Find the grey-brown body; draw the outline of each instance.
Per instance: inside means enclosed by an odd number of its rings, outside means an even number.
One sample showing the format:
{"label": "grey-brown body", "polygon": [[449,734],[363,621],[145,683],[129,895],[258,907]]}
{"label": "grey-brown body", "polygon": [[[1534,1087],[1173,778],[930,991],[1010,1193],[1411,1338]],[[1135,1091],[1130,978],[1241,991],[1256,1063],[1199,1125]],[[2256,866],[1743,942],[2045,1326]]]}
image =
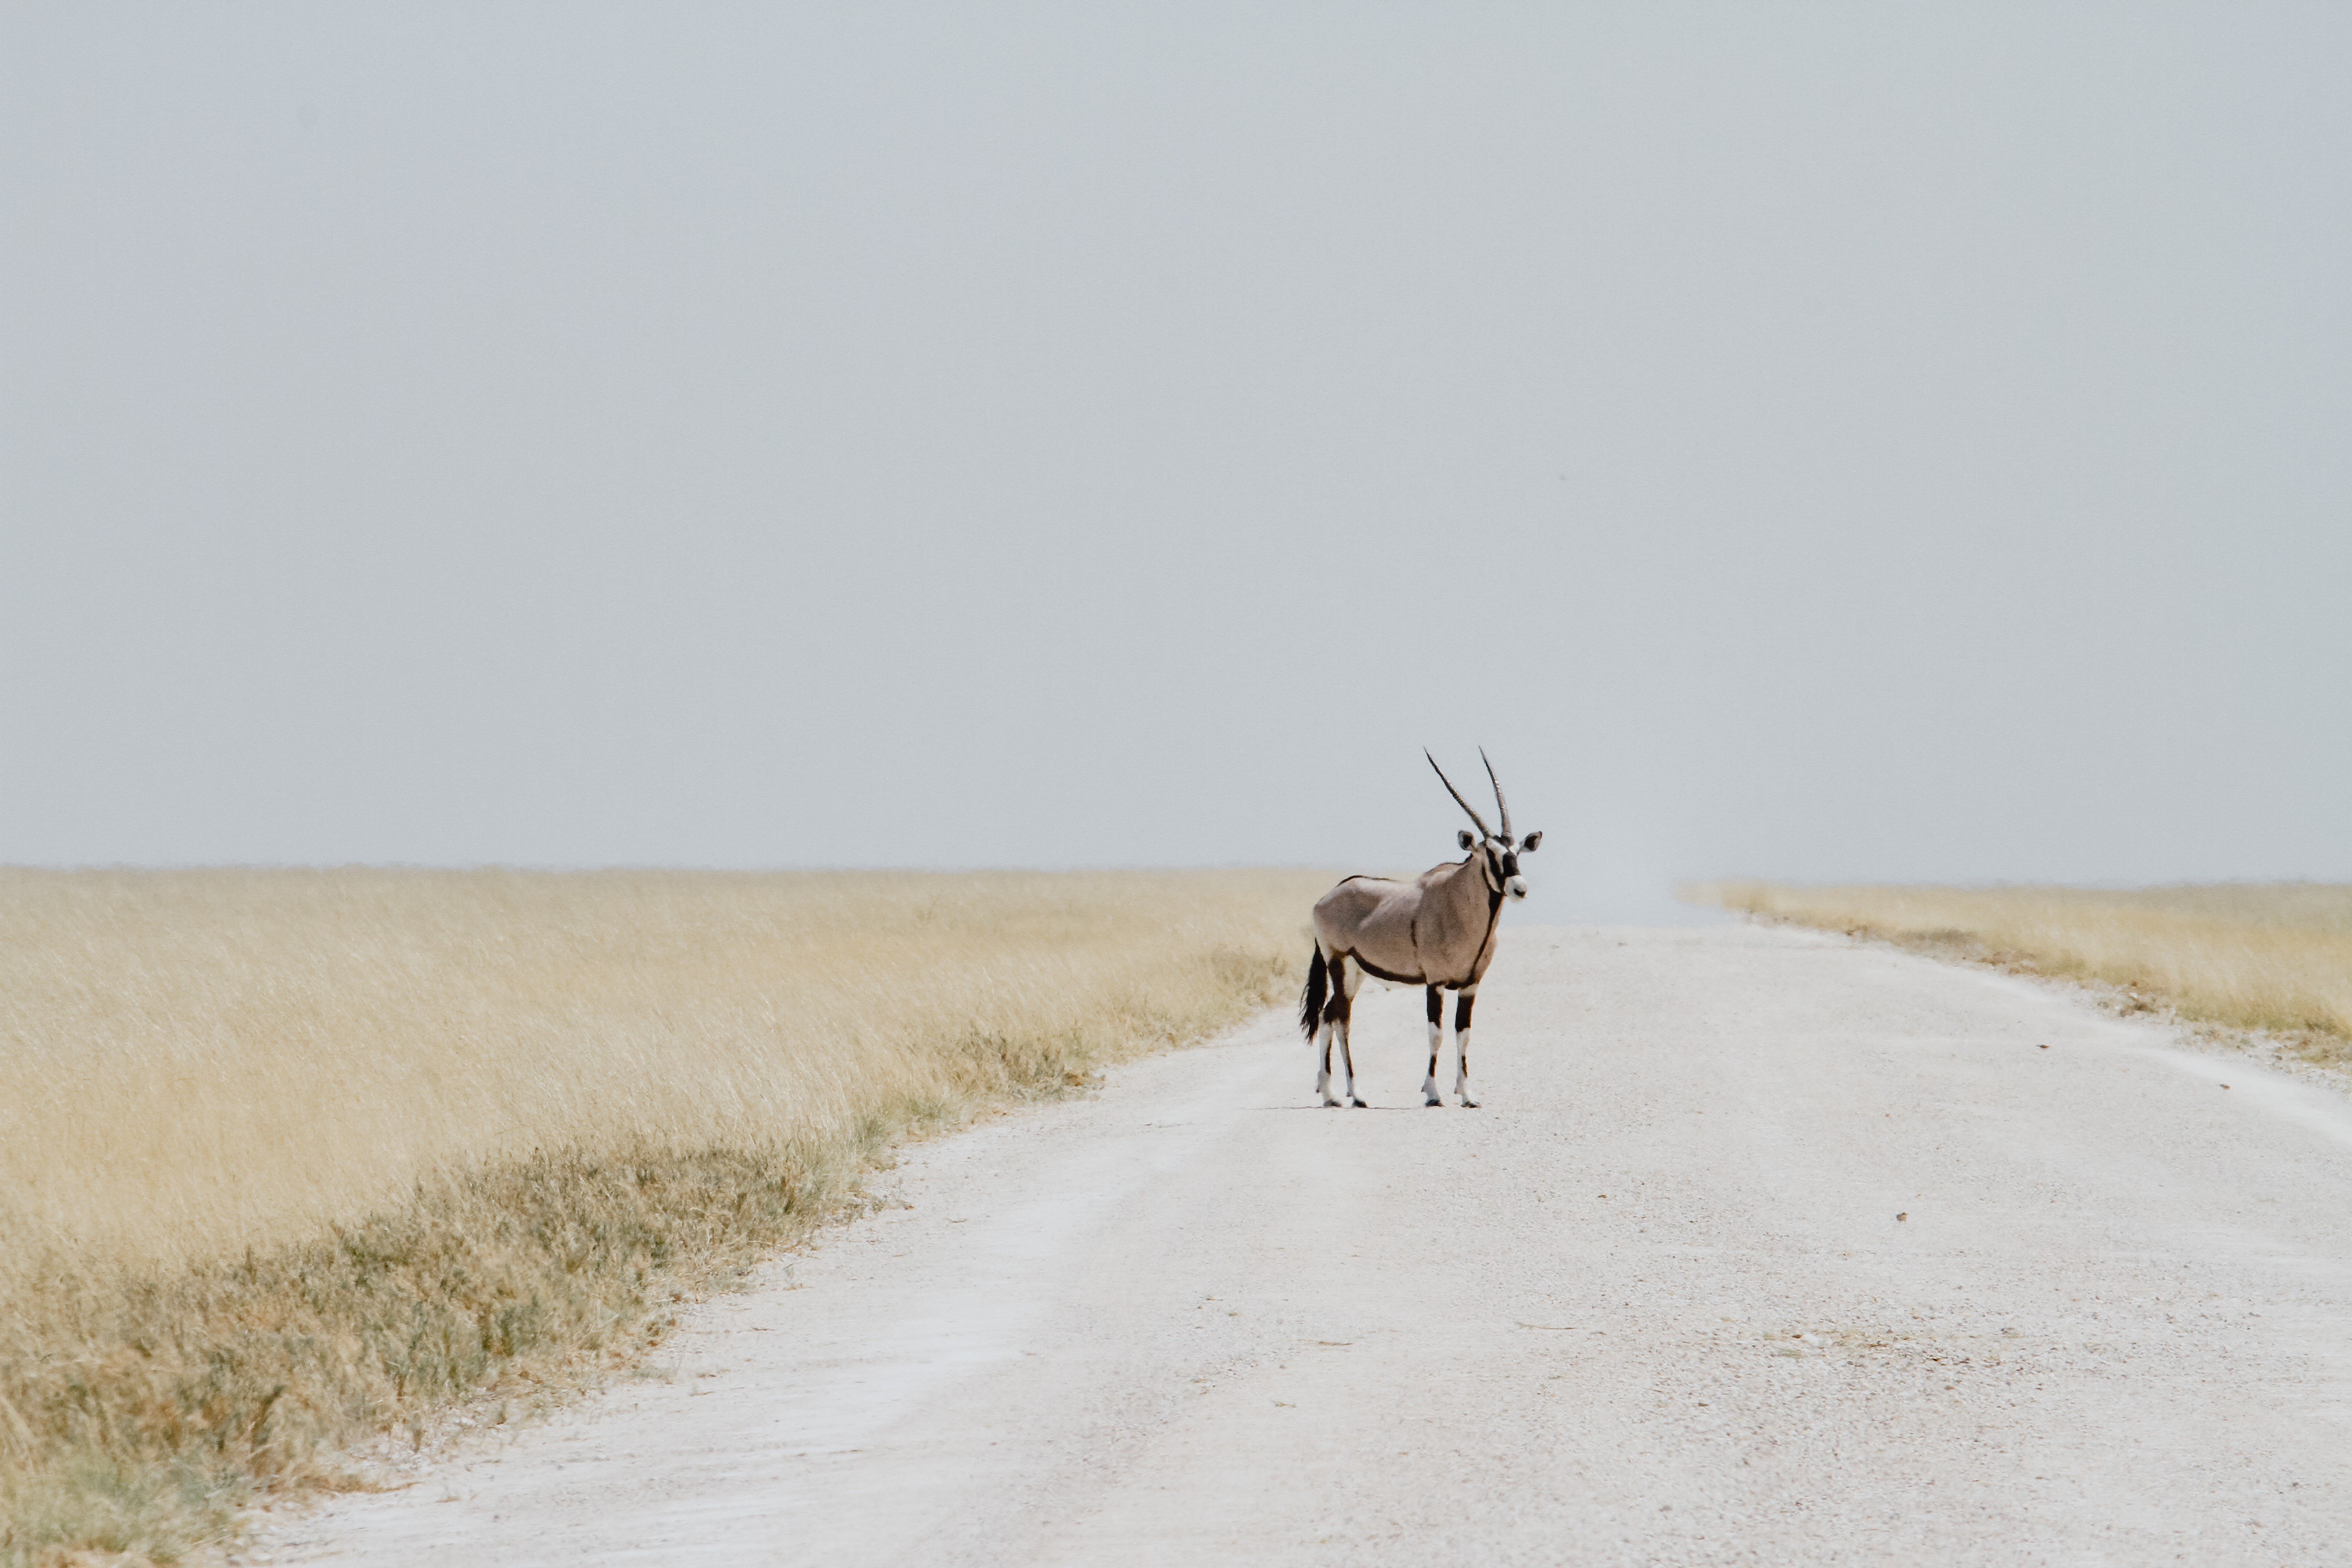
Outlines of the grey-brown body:
{"label": "grey-brown body", "polygon": [[1366,973],[1390,983],[1423,985],[1426,991],[1431,1064],[1423,1088],[1425,1105],[1440,1105],[1435,1076],[1443,1041],[1443,991],[1458,994],[1454,1030],[1458,1067],[1455,1091],[1465,1108],[1475,1108],[1467,1085],[1467,1039],[1476,988],[1492,960],[1502,904],[1527,896],[1517,858],[1537,848],[1541,833],[1516,841],[1497,780],[1495,790],[1503,826],[1494,833],[1446,780],[1446,786],[1479,829],[1457,836],[1466,859],[1436,866],[1412,881],[1365,876],[1347,878],[1318,900],[1313,912],[1316,946],[1302,1005],[1301,1024],[1319,1054],[1317,1090],[1327,1107],[1342,1103],[1330,1090],[1331,1046],[1337,1044],[1345,1078],[1346,1104],[1363,1106],[1355,1093],[1349,1036],[1353,999]]}
{"label": "grey-brown body", "polygon": [[1326,894],[1314,907],[1314,931],[1328,963],[1343,953],[1384,981],[1459,989],[1475,986],[1491,962],[1504,893],[1490,888],[1475,855],[1462,861],[1440,864],[1410,882],[1367,876],[1349,877]]}

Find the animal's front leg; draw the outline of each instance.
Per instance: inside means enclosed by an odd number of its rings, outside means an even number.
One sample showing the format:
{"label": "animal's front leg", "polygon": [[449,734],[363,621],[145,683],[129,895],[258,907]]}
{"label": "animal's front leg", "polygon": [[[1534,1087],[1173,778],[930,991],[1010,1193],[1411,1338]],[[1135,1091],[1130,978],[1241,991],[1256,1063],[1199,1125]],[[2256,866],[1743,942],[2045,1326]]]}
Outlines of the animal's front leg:
{"label": "animal's front leg", "polygon": [[1455,1036],[1458,1068],[1455,1089],[1463,1108],[1477,1108],[1477,1102],[1472,1097],[1468,1086],[1467,1053],[1475,987],[1472,986],[1459,992],[1455,1020]]}
{"label": "animal's front leg", "polygon": [[1427,1073],[1422,1090],[1426,1107],[1439,1107],[1443,1103],[1435,1077],[1443,1044],[1444,998],[1439,987],[1432,985],[1426,988],[1429,1058]]}

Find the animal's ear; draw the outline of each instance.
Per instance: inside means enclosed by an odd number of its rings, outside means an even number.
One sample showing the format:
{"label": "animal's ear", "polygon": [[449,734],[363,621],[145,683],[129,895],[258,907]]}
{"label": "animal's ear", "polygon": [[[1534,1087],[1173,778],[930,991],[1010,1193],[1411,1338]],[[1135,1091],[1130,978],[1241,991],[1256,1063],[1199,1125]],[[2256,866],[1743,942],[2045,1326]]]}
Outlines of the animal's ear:
{"label": "animal's ear", "polygon": [[1533,853],[1538,847],[1543,833],[1539,830],[1527,836],[1520,847],[1519,853]]}
{"label": "animal's ear", "polygon": [[1458,830],[1457,840],[1460,847],[1464,850],[1469,850],[1474,846],[1474,836],[1467,830]]}

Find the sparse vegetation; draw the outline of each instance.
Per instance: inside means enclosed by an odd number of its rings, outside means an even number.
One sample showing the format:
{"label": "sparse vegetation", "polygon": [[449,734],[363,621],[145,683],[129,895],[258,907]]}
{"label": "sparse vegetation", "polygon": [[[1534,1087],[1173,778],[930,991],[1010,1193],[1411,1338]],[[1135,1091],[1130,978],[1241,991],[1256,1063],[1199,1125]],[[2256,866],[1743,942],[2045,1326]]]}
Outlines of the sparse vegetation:
{"label": "sparse vegetation", "polygon": [[790,1242],[852,1196],[859,1169],[901,1134],[950,1125],[1009,1099],[1055,1093],[1122,1055],[1209,1034],[1296,985],[1307,910],[1329,879],[1312,872],[922,875],[423,872],[10,872],[0,879],[0,1564],[40,1563],[108,1551],[168,1563],[229,1529],[256,1488],[340,1487],[339,1447],[424,1422],[458,1401],[523,1398],[629,1360],[664,1333],[672,1304]]}
{"label": "sparse vegetation", "polygon": [[1983,960],[2016,969],[2117,986],[2126,1010],[2167,1005],[2191,1020],[2280,1035],[2309,1059],[2339,1066],[2352,1061],[2352,886],[2306,883],[2192,885],[2123,890],[2019,885],[1974,889],[1923,886],[1799,886],[1752,881],[1727,881],[1686,887],[1685,898],[1803,924],[1884,939],[1939,955]]}

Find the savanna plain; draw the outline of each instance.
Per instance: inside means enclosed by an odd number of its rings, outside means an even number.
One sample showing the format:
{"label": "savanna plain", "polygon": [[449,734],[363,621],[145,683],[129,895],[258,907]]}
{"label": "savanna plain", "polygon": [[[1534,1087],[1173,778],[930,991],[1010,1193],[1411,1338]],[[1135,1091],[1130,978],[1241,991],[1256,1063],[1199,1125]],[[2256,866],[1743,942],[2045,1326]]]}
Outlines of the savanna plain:
{"label": "savanna plain", "polygon": [[[666,1342],[682,1310],[866,1203],[864,1184],[896,1147],[1024,1105],[1071,1116],[1105,1068],[1215,1034],[1295,995],[1307,948],[1304,914],[1331,879],[1311,870],[984,875],[13,870],[0,873],[0,1563],[188,1559],[236,1538],[247,1503],[372,1487],[354,1445],[425,1438],[455,1410],[489,1426],[607,1381]],[[1490,1223],[1496,1280],[1519,1290],[1537,1235],[1581,1203],[1557,1299],[1502,1314],[1496,1344],[1661,1329],[1691,1304],[1658,1283],[1691,1269],[1690,1300],[1741,1278],[1764,1296],[1777,1268],[1812,1289],[1876,1247],[1951,1239],[1947,1260],[1888,1258],[1943,1274],[2002,1266],[2004,1237],[2042,1237],[2042,1210],[1946,1234],[1915,1199],[1923,1131],[1980,1125],[1971,1097],[2019,1095],[2010,1122],[2094,1103],[2116,1071],[2165,1116],[2185,1089],[2050,999],[1993,994],[1907,955],[1884,973],[1850,935],[2108,987],[2114,1006],[2269,1035],[2308,1062],[2341,1063],[2352,1028],[2352,889],[2301,885],[2151,889],[1807,888],[1719,882],[1685,896],[1833,936],[1507,932],[1492,1006],[1503,1088],[1491,1111],[1255,1123],[1310,1078],[1280,1017],[1201,1058],[1217,1080],[1153,1089],[1194,1105],[1184,1175],[1239,1184],[1186,1224],[1241,1252],[1179,1268],[1169,1237],[1120,1215],[1138,1254],[1116,1310],[1157,1311],[1132,1282],[1231,1267],[1247,1279],[1181,1305],[1184,1344],[1210,1320],[1256,1333],[1243,1309],[1297,1226],[1286,1194],[1344,1208],[1424,1161],[1396,1203],[1452,1205],[1445,1224]],[[1958,1332],[1915,1305],[1905,1328],[1781,1326],[1661,1349],[1675,1373],[1593,1361],[1588,1415],[1594,1473],[1643,1449],[1601,1419],[1611,1399],[1646,1413],[1675,1377],[1749,1377],[1743,1356],[1905,1354],[1920,1384],[1853,1384],[1904,1422],[1953,1386]],[[1370,1244],[1333,1289],[1366,1322],[1301,1330],[1326,1358],[1381,1331],[1425,1267],[1433,1332],[1485,1312],[1498,1289],[1454,1301],[1475,1266],[1425,1246],[1386,1258]],[[2211,1401],[2186,1380],[2112,1379],[2081,1351],[2009,1342],[1979,1300],[1975,1367],[2118,1401]],[[1785,1259],[1753,1238],[1883,1181],[1895,1241],[1788,1231]],[[1370,1004],[1363,1057],[1397,1062],[1391,1108],[1420,1076],[1418,995]],[[1105,1141],[1086,1181],[1106,1184],[1178,1117],[1126,1127],[1115,1096],[1062,1131]],[[1384,1434],[1396,1412],[1337,1413],[1378,1387],[1465,1387],[1331,1371],[1332,1435]],[[1482,1388],[1473,1423],[1549,1420],[1555,1381]],[[2189,1140],[2217,1205],[2242,1180],[2206,1101]],[[2138,1195],[2086,1144],[2075,1180],[2117,1227]],[[2088,1099],[1985,1077],[2017,1049],[2039,1071],[2071,1061]],[[1759,1430],[1786,1435],[1806,1389],[1757,1384]],[[2018,1258],[2021,1291],[2089,1245],[2050,1234],[2048,1258]],[[2186,1313],[2183,1261],[2159,1283],[2108,1282]],[[1684,1415],[1720,1423],[1739,1401],[1695,1383]],[[948,1218],[915,1252],[942,1258],[982,1229]],[[1163,1375],[1189,1398],[1226,1373],[1172,1360]],[[1780,1121],[1746,1142],[1734,1113],[1784,1100]],[[2156,1257],[2158,1240],[2104,1237],[2086,1257]],[[1548,1029],[1563,1043],[1538,1079],[1522,1043]],[[2008,1195],[2050,1173],[1984,1181],[1979,1150],[1967,1183]],[[1275,1387],[1253,1420],[1287,1419],[1303,1396]],[[1180,1184],[1162,1172],[1134,1201],[1178,1204]],[[1877,1129],[1843,1170],[1819,1151]],[[1788,1452],[1799,1487],[1835,1453]],[[2148,1237],[2186,1210],[2177,1195],[2148,1210]],[[1810,1375],[1802,1358],[1756,1363],[1775,1380]],[[1500,1363],[1483,1344],[1464,1366],[1482,1380]],[[1787,1521],[1757,1514],[1741,1526],[1760,1542]],[[1986,1497],[2042,1484],[1987,1475]],[[1267,1208],[1254,1240],[1238,1191]],[[1217,1366],[1260,1365],[1238,1339]],[[1912,1491],[1889,1518],[1925,1517]]]}
{"label": "savanna plain", "polygon": [[2123,1011],[2167,1010],[2194,1023],[2266,1033],[2309,1063],[2338,1067],[2352,1063],[2352,886],[2305,882],[2183,885],[2139,889],[2094,889],[2024,884],[1983,887],[1811,885],[1731,880],[1686,886],[1685,898],[1764,918],[1895,943],[1932,956],[1986,963],[2025,973],[2114,988]]}
{"label": "savanna plain", "polygon": [[899,1139],[954,1128],[999,1107],[1060,1095],[1125,1056],[1209,1035],[1295,988],[1306,949],[1303,913],[1328,878],[1297,871],[967,875],[339,870],[69,871],[0,870],[0,1561],[13,1567],[99,1552],[169,1563],[235,1533],[239,1507],[258,1495],[358,1486],[336,1458],[352,1441],[425,1427],[457,1404],[499,1415],[593,1382],[661,1342],[676,1303],[715,1288],[856,1203],[859,1177]]}

